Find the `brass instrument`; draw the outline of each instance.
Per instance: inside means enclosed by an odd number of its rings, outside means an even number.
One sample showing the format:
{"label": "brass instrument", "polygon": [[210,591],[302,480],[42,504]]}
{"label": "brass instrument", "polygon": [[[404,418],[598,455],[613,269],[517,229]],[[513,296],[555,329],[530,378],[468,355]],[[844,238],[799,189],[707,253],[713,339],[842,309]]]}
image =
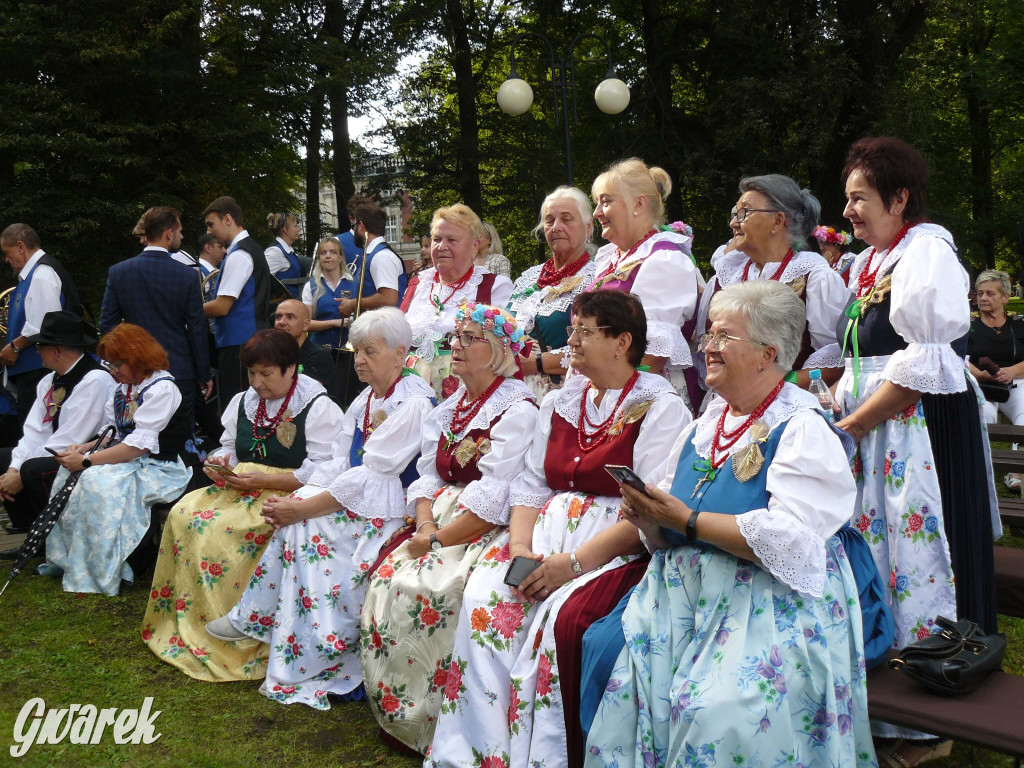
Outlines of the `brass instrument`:
{"label": "brass instrument", "polygon": [[0,336],[6,337],[8,326],[8,315],[14,287],[12,287],[0,292]]}
{"label": "brass instrument", "polygon": [[221,269],[217,268],[212,270],[210,273],[201,279],[201,290],[204,302],[212,301],[215,297],[216,280],[220,270]]}
{"label": "brass instrument", "polygon": [[[363,293],[363,289],[365,278],[364,271],[366,268],[367,250],[364,244],[362,259],[362,265],[357,274],[359,282],[358,286],[356,307],[353,319],[358,319],[361,311],[361,301]],[[343,352],[354,353],[354,348],[349,339],[341,348]]]}

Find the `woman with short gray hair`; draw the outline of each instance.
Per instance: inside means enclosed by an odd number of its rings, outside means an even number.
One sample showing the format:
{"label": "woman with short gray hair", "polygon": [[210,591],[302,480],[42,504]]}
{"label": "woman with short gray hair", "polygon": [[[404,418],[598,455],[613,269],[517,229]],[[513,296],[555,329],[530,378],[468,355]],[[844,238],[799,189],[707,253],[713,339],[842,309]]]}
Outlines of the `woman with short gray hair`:
{"label": "woman with short gray hair", "polygon": [[750,336],[777,350],[772,364],[785,374],[789,372],[800,350],[800,339],[806,321],[803,315],[803,304],[794,292],[781,292],[769,281],[755,281],[738,284],[726,292],[721,292],[713,298],[708,317],[713,324],[717,318],[730,315],[743,318]]}
{"label": "woman with short gray hair", "polygon": [[[739,184],[740,196],[729,217],[734,237],[716,251],[710,262],[715,272],[704,291],[697,317],[696,337],[705,332],[710,325],[708,312],[713,296],[725,286],[756,280],[768,280],[788,284],[805,304],[805,320],[800,349],[793,363],[794,373],[789,377],[801,387],[808,387],[810,368],[823,368],[823,378],[830,382],[838,379],[842,371],[842,359],[835,329],[849,298],[847,286],[821,255],[803,248],[815,229],[821,206],[809,190],[803,189],[791,178],[778,174],[744,177]],[[697,355],[696,363],[703,387],[706,373],[703,360]]]}
{"label": "woman with short gray hair", "polygon": [[[970,368],[985,395],[984,416],[987,423],[996,423],[1000,411],[1015,425],[1024,425],[1024,387],[1014,381],[1024,378],[1024,318],[1013,312],[1006,312],[1006,305],[1010,297],[1010,279],[1007,273],[996,270],[984,270],[975,281],[977,312],[972,314],[967,350]],[[1004,482],[1011,490],[1020,491],[1022,477],[1017,472],[1005,475]]]}

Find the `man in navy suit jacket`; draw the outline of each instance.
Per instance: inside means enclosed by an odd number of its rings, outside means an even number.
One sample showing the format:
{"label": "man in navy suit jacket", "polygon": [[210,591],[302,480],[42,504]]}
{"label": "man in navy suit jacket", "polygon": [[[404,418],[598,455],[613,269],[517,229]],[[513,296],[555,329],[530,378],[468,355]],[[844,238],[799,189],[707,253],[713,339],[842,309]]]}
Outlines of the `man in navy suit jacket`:
{"label": "man in navy suit jacket", "polygon": [[188,408],[190,424],[194,424],[196,395],[202,385],[208,395],[212,388],[209,363],[208,326],[204,313],[198,271],[173,260],[169,253],[180,249],[182,229],[179,212],[174,208],[159,206],[148,210],[145,216],[145,235],[149,244],[138,256],[111,266],[102,306],[100,325],[103,335],[122,321],[141,326],[163,346],[168,355],[170,372],[174,377]]}

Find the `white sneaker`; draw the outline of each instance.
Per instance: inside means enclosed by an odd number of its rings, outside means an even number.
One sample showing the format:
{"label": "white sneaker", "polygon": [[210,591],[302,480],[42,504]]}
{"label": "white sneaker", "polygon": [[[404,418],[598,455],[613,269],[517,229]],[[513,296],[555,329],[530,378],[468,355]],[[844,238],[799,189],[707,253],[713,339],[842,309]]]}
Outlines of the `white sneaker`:
{"label": "white sneaker", "polygon": [[248,639],[248,636],[236,629],[227,615],[226,615],[208,623],[205,628],[208,634],[217,639],[227,642],[235,642],[241,640]]}
{"label": "white sneaker", "polygon": [[1022,481],[1019,475],[1008,473],[1004,479],[1004,483],[1008,489],[1018,491],[1021,489]]}

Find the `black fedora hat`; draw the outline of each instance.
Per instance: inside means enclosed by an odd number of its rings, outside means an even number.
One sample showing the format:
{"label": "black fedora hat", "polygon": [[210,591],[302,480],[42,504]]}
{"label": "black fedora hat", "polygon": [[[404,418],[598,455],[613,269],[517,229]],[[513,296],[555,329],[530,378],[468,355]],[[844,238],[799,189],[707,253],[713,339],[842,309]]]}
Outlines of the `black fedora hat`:
{"label": "black fedora hat", "polygon": [[48,313],[44,315],[39,332],[25,338],[32,344],[48,346],[85,347],[91,346],[96,340],[87,334],[87,327],[82,318],[72,312],[62,310]]}

